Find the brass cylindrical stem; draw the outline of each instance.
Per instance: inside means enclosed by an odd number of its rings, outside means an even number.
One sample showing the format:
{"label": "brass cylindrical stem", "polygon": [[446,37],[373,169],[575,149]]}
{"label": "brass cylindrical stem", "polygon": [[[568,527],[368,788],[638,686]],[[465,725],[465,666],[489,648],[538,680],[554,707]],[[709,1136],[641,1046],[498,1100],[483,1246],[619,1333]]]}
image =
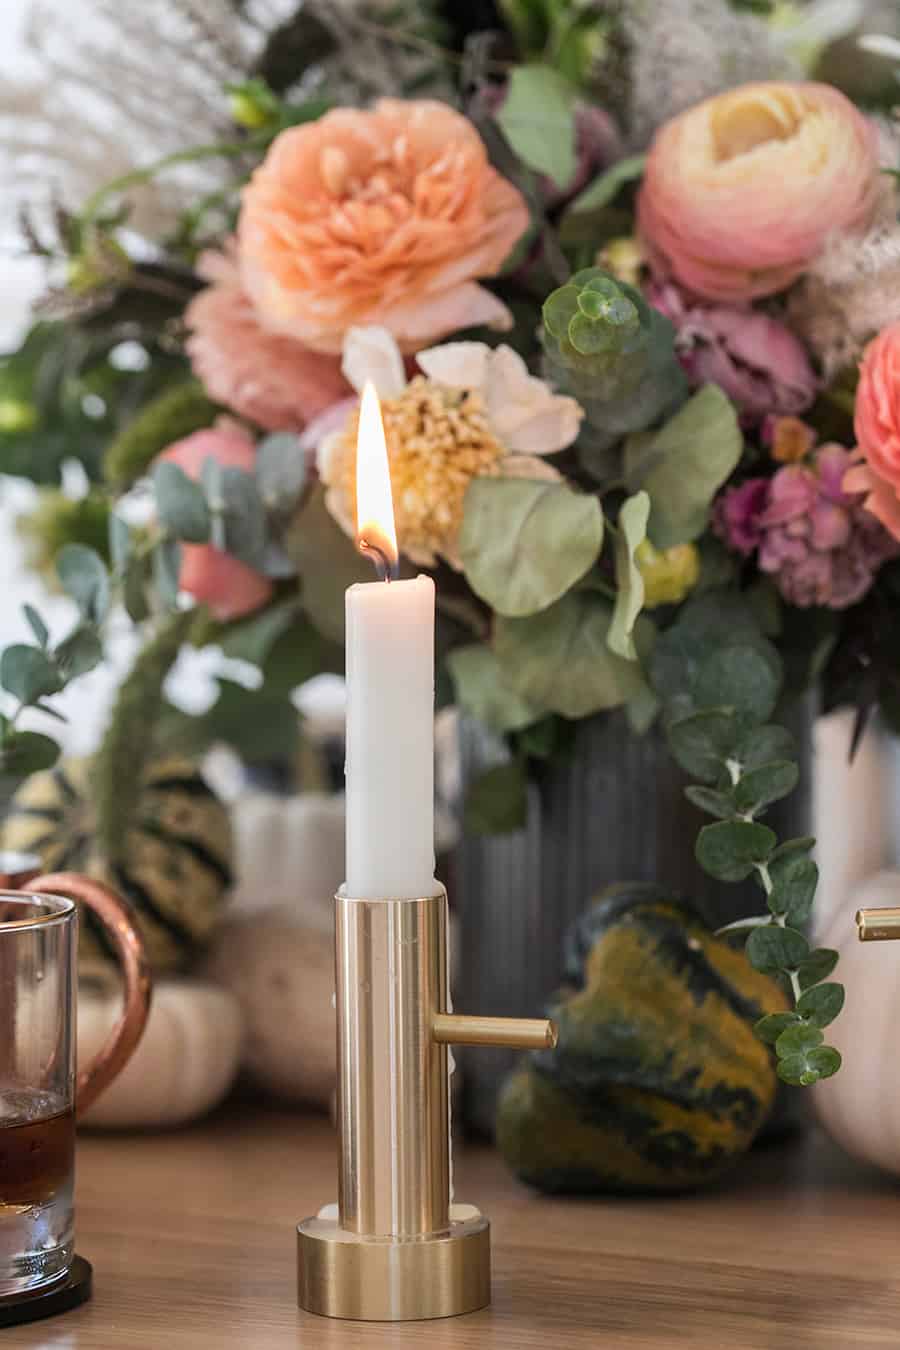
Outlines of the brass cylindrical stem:
{"label": "brass cylindrical stem", "polygon": [[856,920],[860,941],[891,940],[900,940],[900,908],[870,908],[857,911]]}
{"label": "brass cylindrical stem", "polygon": [[546,1019],[513,1018],[437,1013],[433,1019],[433,1035],[436,1041],[449,1045],[458,1044],[478,1046],[501,1046],[537,1050],[554,1048],[557,1043],[557,1030],[553,1022]]}
{"label": "brass cylindrical stem", "polygon": [[449,1122],[447,1049],[432,1036],[432,1017],[446,1011],[448,999],[447,900],[445,891],[431,897],[406,900],[349,899],[341,890],[336,899],[336,991],[338,1034],[339,1214],[341,1228],[351,1233],[377,1237],[410,1238],[442,1232],[449,1228]]}

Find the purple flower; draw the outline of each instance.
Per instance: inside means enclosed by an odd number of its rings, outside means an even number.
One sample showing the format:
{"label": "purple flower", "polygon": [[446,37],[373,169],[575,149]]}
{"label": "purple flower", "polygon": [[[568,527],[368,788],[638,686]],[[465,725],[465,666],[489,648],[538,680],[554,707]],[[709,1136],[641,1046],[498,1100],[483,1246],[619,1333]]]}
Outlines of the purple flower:
{"label": "purple flower", "polygon": [[747,421],[758,422],[768,414],[795,415],[809,407],[815,397],[817,382],[803,343],[784,325],[766,314],[747,308],[696,305],[672,282],[653,281],[646,287],[647,299],[676,325],[676,347],[682,365],[692,384],[717,383],[729,396]]}
{"label": "purple flower", "polygon": [[713,514],[713,531],[733,550],[747,557],[758,547],[762,538],[761,517],[769,502],[769,480],[762,478],[750,479],[738,486],[727,489],[716,501]]}

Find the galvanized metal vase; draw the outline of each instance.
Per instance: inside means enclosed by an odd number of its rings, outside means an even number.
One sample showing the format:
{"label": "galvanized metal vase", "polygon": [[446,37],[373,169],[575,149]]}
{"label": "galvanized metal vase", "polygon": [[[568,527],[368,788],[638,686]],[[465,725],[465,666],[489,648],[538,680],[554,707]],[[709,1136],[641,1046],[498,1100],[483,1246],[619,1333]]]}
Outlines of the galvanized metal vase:
{"label": "galvanized metal vase", "polygon": [[[671,757],[659,732],[637,737],[620,713],[592,718],[580,724],[574,749],[567,760],[546,766],[539,780],[529,787],[528,823],[522,831],[494,837],[464,836],[456,853],[452,893],[459,919],[456,1001],[461,1010],[476,1008],[489,1015],[537,1015],[560,982],[563,934],[592,898],[607,885],[622,881],[656,881],[697,902],[715,927],[760,910],[761,892],[752,881],[739,886],[716,882],[703,873],[693,855],[698,829],[708,820],[684,798],[685,777]],[[473,1131],[492,1133],[497,1096],[504,1077],[516,1059],[516,1052],[481,1049],[477,1055],[460,1054],[463,1086],[462,1118]],[[811,816],[810,772],[813,710],[812,701],[795,702],[782,716],[797,737],[802,785],[766,817],[782,839],[808,833]],[[460,727],[463,777],[467,782],[504,757],[503,745],[469,720]]]}

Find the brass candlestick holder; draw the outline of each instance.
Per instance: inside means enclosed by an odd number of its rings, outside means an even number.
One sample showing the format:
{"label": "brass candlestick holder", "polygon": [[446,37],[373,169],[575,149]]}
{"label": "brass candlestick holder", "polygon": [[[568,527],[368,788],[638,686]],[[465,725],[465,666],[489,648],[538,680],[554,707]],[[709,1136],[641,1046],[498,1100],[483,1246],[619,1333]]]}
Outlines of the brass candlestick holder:
{"label": "brass candlestick holder", "polygon": [[556,1030],[548,1020],[457,1016],[449,1011],[446,891],[418,899],[367,900],[349,898],[341,889],[336,898],[336,1006],[337,1010],[339,1169],[338,1202],[298,1225],[298,1298],[303,1309],[334,1318],[394,1321],[445,1317],[477,1310],[490,1301],[490,1224],[474,1206],[452,1203],[448,1045],[471,1044],[543,1048],[555,1045]]}
{"label": "brass candlestick holder", "polygon": [[864,942],[869,941],[892,940],[900,939],[900,908],[870,908],[858,910],[856,916],[859,940]]}

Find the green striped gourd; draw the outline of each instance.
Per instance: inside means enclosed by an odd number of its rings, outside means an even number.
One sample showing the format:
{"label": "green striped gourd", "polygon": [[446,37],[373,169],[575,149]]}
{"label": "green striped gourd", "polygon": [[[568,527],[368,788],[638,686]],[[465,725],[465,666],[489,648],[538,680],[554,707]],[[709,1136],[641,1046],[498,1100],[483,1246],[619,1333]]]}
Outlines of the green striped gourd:
{"label": "green striped gourd", "polygon": [[777,1083],[771,1053],[753,1034],[752,1025],[762,1015],[788,1006],[780,988],[750,967],[740,947],[713,934],[691,908],[656,886],[633,884],[606,891],[576,924],[567,941],[565,986],[549,1011],[559,1027],[558,1049],[530,1056],[507,1080],[498,1109],[497,1139],[508,1165],[523,1180],[547,1192],[649,1192],[684,1189],[712,1180],[731,1166],[750,1145],[771,1110]]}
{"label": "green striped gourd", "polygon": [[[2,832],[5,848],[38,854],[44,871],[75,870],[108,881],[130,900],[146,943],[151,966],[160,973],[185,967],[209,938],[219,918],[232,878],[232,841],[229,814],[192,762],[172,757],[152,763],[145,774],[138,810],[126,838],[122,864],[111,865],[98,851],[90,784],[90,759],[66,759],[51,770],[31,775],[16,794]],[[82,970],[113,959],[102,930],[89,913],[81,914],[80,955]]]}

